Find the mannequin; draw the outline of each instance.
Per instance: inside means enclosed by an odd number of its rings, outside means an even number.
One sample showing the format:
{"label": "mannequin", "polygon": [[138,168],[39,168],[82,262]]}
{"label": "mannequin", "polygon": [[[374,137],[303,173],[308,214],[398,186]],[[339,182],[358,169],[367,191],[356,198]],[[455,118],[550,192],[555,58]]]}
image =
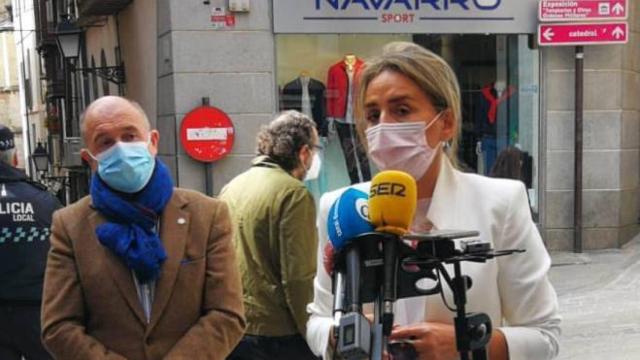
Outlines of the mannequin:
{"label": "mannequin", "polygon": [[301,112],[310,117],[316,124],[319,137],[327,137],[327,127],[325,119],[325,87],[323,83],[311,77],[309,70],[303,69],[300,72],[298,77],[285,84],[282,91],[281,104],[281,110],[296,110]]}
{"label": "mannequin", "polygon": [[371,176],[367,155],[356,133],[354,111],[355,94],[360,73],[365,65],[355,54],[348,53],[338,62],[330,67],[328,74],[326,99],[327,105],[327,118],[329,127],[334,126],[339,137],[351,183],[354,184],[370,180]]}
{"label": "mannequin", "polygon": [[506,82],[503,80],[496,80],[493,86],[493,87],[496,92],[498,98],[501,98],[504,91],[507,87]]}
{"label": "mannequin", "polygon": [[353,73],[357,58],[355,55],[351,54],[347,54],[346,56],[345,54],[344,62],[346,66],[347,71]]}
{"label": "mannequin", "polygon": [[[483,163],[483,174],[487,174],[492,169],[499,151],[497,143],[498,136],[506,137],[506,123],[503,121],[509,121],[508,116],[508,105],[510,101],[514,101],[513,97],[516,91],[515,87],[507,84],[507,82],[501,79],[497,80],[482,87],[480,92],[474,102],[474,117],[476,133],[479,140],[481,150],[478,155],[478,161]],[[497,126],[500,119],[502,126]]]}

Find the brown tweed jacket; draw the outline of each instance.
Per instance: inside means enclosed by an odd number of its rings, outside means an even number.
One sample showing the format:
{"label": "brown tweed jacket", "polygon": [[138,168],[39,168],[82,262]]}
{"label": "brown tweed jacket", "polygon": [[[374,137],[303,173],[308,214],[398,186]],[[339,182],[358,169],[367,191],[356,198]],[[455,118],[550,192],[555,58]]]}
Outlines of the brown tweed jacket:
{"label": "brown tweed jacket", "polygon": [[160,237],[169,258],[163,263],[160,277],[157,281],[150,320],[147,324],[137,293],[131,271],[109,250],[100,244],[95,234],[95,227],[106,220],[91,205],[90,196],[54,213],[51,240],[51,248],[46,269],[42,312],[43,342],[55,359],[129,359],[133,360],[178,359],[224,359],[241,339],[245,326],[241,284],[231,242],[231,224],[228,210],[224,203],[192,191],[176,189],[162,215]]}

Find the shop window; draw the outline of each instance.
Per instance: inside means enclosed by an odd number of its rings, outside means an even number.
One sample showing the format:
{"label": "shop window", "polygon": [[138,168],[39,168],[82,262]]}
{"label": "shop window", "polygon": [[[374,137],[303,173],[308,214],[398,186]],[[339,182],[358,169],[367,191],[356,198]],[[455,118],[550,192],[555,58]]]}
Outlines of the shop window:
{"label": "shop window", "polygon": [[[390,34],[384,35],[356,34],[335,34],[301,35],[284,34],[276,36],[277,61],[277,81],[280,110],[295,109],[306,113],[314,119],[324,142],[323,169],[320,178],[308,184],[318,199],[322,193],[355,183],[369,180],[376,170],[368,160],[353,127],[353,98],[349,97],[350,89],[356,86],[357,74],[371,57],[378,55],[385,44],[394,41],[409,41],[420,45],[442,56],[454,68],[460,84],[463,116],[460,133],[458,158],[460,170],[491,176],[516,177],[524,182],[529,190],[530,204],[535,216],[538,211],[538,195],[539,55],[537,50],[529,49],[528,35],[475,35]],[[351,76],[344,76],[348,65],[352,61]],[[336,83],[334,75],[340,73],[339,78],[347,81]],[[516,168],[504,164],[517,164]]]}

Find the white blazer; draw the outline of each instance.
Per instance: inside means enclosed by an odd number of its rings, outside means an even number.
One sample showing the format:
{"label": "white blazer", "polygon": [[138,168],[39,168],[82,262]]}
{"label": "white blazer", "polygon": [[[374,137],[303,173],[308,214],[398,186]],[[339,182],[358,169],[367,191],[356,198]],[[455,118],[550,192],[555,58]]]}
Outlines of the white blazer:
{"label": "white blazer", "polygon": [[[468,291],[467,312],[484,312],[491,318],[494,328],[499,328],[505,335],[511,360],[542,360],[555,358],[559,352],[560,321],[557,296],[547,276],[551,261],[531,216],[525,187],[520,181],[497,179],[461,172],[453,168],[444,155],[442,165],[427,217],[434,230],[479,230],[481,240],[491,242],[494,249],[526,249],[525,253],[501,257],[482,263],[462,262],[463,273],[471,277],[474,286]],[[307,310],[311,314],[307,326],[307,342],[316,355],[324,355],[324,359],[329,359],[328,343],[330,330],[333,324],[332,313],[333,296],[331,292],[331,278],[324,269],[322,259],[323,249],[328,240],[327,229],[327,218],[330,207],[346,188],[323,194],[321,199],[317,225],[319,230],[319,247],[317,263],[317,272],[314,282],[314,302],[308,305]],[[426,296],[415,298],[397,300],[396,305],[396,323],[402,325],[423,321],[431,321],[452,324],[455,314],[447,309],[440,296]],[[444,284],[446,302],[453,306],[454,302],[450,289]],[[352,186],[368,193],[370,182]],[[447,270],[453,275],[453,270],[450,265]]]}

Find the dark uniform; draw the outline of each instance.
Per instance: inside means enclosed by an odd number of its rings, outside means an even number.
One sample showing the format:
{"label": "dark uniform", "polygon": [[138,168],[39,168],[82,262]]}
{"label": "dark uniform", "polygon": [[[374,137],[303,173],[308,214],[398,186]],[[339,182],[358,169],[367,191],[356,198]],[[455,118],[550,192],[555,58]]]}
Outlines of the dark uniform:
{"label": "dark uniform", "polygon": [[30,182],[23,172],[0,161],[0,360],[39,359],[50,359],[40,340],[40,310],[44,273],[49,245],[49,239],[52,213],[61,206],[57,199],[40,185]]}

